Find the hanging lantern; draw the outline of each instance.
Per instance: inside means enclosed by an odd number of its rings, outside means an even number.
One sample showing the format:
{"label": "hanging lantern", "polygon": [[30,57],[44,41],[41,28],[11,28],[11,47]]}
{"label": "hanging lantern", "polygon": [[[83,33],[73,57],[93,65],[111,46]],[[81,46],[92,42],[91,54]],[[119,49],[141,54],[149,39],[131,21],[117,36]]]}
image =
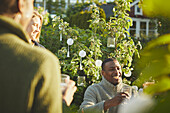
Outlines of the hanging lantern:
{"label": "hanging lantern", "polygon": [[68,46],[67,57],[70,57],[69,52],[69,45],[72,45],[74,42],[75,41],[71,38],[70,37],[67,41]]}
{"label": "hanging lantern", "polygon": [[115,46],[115,38],[109,37],[108,36],[107,43],[107,47],[111,47],[114,48]]}
{"label": "hanging lantern", "polygon": [[77,85],[80,86],[84,86],[86,82],[85,80],[85,76],[78,76],[77,79]]}
{"label": "hanging lantern", "polygon": [[85,57],[86,56],[86,52],[83,50],[82,49],[79,53],[80,58],[81,56],[80,61],[80,70],[82,70],[82,66],[81,61],[82,63],[82,57]]}

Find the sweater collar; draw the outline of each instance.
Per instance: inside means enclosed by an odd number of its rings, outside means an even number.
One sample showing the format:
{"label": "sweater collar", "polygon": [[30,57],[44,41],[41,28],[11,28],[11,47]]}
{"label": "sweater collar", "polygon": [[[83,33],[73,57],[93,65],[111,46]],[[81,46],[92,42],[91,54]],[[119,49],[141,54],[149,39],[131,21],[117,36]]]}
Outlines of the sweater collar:
{"label": "sweater collar", "polygon": [[109,88],[110,90],[110,88],[116,90],[114,91],[120,92],[123,86],[122,79],[121,82],[117,85],[116,86],[112,84],[103,77],[105,76],[102,76],[102,79],[101,84]]}
{"label": "sweater collar", "polygon": [[8,17],[4,16],[1,16],[0,14],[0,26],[4,28],[5,29],[9,29],[11,33],[12,32],[13,33],[26,42],[31,44],[31,40],[28,36],[23,30],[21,24],[20,24],[16,22],[12,19]]}

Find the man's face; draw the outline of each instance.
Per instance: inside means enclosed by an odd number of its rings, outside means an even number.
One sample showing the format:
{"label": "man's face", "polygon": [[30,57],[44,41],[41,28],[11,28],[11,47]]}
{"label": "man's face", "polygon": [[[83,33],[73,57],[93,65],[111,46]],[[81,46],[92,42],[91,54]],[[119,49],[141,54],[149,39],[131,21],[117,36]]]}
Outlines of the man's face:
{"label": "man's face", "polygon": [[116,85],[120,83],[122,79],[122,72],[121,67],[118,61],[116,60],[112,61],[110,61],[106,63],[105,62],[104,69],[103,71],[102,69],[102,74],[106,80],[113,84],[114,85]]}

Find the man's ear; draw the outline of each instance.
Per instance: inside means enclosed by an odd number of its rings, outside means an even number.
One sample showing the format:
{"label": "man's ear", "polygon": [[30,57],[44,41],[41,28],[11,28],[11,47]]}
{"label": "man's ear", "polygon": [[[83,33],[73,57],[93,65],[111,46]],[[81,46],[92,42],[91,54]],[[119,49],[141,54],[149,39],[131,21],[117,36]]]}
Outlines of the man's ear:
{"label": "man's ear", "polygon": [[105,72],[103,71],[105,70],[101,70],[101,73],[103,76]]}
{"label": "man's ear", "polygon": [[25,0],[18,0],[18,9],[21,14],[25,13],[24,12],[25,7],[26,3],[25,5]]}

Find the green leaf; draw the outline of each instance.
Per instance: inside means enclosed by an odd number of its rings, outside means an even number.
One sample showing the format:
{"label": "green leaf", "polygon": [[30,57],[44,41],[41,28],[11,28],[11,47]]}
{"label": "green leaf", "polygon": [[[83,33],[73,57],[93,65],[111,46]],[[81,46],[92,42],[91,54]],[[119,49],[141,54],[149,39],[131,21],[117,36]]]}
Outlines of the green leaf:
{"label": "green leaf", "polygon": [[148,49],[152,48],[153,47],[161,45],[170,44],[170,34],[165,34],[167,35],[164,35],[154,40],[149,42],[147,48]]}
{"label": "green leaf", "polygon": [[168,75],[170,72],[170,45],[166,45],[169,44],[170,35],[166,35],[161,37],[160,37],[150,42],[149,45],[146,46],[142,52],[141,50],[141,58],[137,61],[136,68],[141,74],[141,77],[140,75],[139,80],[141,80],[143,83],[146,79],[147,80],[152,76],[154,78],[158,78],[162,76],[163,75]]}
{"label": "green leaf", "polygon": [[162,98],[164,99],[162,99],[156,103],[156,106],[155,104],[154,109],[152,109],[147,113],[169,113],[170,109],[169,111],[170,100],[169,102],[170,98],[170,91],[169,91],[167,92],[166,92],[165,96]]}
{"label": "green leaf", "polygon": [[170,19],[170,14],[169,16],[170,10],[170,6],[169,8],[170,1],[168,0],[143,0],[142,8],[145,14],[152,17],[155,16],[162,15],[160,16],[169,17]]}

